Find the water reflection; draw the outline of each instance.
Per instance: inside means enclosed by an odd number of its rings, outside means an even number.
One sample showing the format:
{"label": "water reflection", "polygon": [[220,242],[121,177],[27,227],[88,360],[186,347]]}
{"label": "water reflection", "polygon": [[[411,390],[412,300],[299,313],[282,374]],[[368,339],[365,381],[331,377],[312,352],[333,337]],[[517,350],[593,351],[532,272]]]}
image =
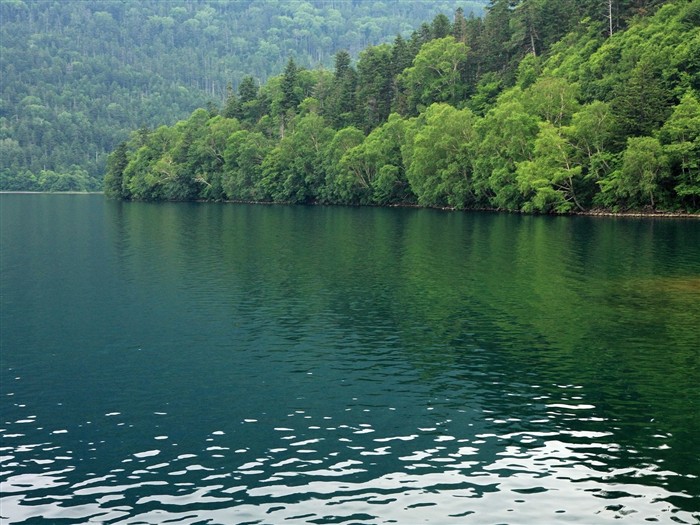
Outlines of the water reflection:
{"label": "water reflection", "polygon": [[[700,229],[697,223],[525,217],[404,210],[115,203],[92,199],[82,204],[52,200],[50,213],[37,202],[3,202],[2,346],[2,516],[7,522],[248,523],[416,523],[627,522],[697,523],[699,425],[698,326],[700,299],[694,283],[700,273]],[[26,236],[3,225],[14,205],[16,214],[31,207],[32,254],[18,248]]]}

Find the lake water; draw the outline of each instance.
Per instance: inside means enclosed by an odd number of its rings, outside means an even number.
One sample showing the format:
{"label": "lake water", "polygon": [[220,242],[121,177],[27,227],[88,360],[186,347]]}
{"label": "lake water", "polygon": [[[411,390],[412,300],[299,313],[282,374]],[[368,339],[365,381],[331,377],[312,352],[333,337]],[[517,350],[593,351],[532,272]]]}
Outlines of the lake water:
{"label": "lake water", "polygon": [[423,210],[112,202],[95,195],[1,195],[1,243],[0,466],[2,523],[175,523],[179,524],[304,523],[492,524],[501,523],[697,523],[700,519],[700,220],[537,217]]}

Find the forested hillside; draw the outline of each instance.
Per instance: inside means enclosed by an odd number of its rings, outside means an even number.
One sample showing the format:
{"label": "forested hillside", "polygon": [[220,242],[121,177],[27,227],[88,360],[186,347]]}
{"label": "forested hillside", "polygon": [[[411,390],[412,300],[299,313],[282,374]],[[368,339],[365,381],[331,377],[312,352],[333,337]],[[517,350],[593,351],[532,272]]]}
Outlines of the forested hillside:
{"label": "forested hillside", "polygon": [[283,73],[259,88],[252,82],[242,82],[238,93],[231,92],[223,108],[200,109],[174,126],[138,131],[110,155],[106,184],[107,194],[126,199],[157,200],[221,199],[290,202],[388,205],[403,204],[563,213],[593,209],[699,211],[700,198],[700,0],[653,1],[493,0],[484,19],[467,18],[458,10],[452,20],[439,15],[406,40],[365,48],[354,65],[348,52],[336,53],[334,71],[307,70],[289,58]]}
{"label": "forested hillside", "polygon": [[228,85],[235,91],[248,74],[257,87],[271,75],[280,73],[290,55],[305,68],[332,67],[334,53],[344,48],[353,56],[368,45],[389,41],[398,33],[409,36],[415,28],[438,13],[452,13],[458,5],[479,15],[486,0],[448,0],[424,1],[382,0],[196,0],[0,0],[0,72],[0,189],[55,190],[100,188],[107,154],[134,129],[173,123],[188,116],[195,108],[221,104],[226,97]]}

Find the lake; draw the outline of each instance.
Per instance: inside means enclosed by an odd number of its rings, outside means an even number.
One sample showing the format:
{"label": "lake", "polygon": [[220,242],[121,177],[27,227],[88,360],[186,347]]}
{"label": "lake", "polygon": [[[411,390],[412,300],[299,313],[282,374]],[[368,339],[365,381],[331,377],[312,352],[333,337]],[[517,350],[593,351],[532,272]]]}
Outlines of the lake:
{"label": "lake", "polygon": [[700,508],[700,220],[529,216],[408,209],[114,202],[97,195],[1,195],[1,248],[0,461],[2,523],[356,524],[637,523],[698,523]]}

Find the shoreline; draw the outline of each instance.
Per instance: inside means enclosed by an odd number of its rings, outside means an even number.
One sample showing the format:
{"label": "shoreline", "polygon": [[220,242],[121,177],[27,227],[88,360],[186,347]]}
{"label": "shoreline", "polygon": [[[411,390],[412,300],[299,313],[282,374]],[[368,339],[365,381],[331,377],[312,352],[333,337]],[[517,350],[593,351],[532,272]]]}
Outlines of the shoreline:
{"label": "shoreline", "polygon": [[[285,202],[230,200],[213,201],[209,200],[194,200],[190,201],[152,201],[156,202],[187,202],[210,203],[241,204],[266,205],[321,206],[342,206],[351,207],[398,208],[427,209],[456,212],[475,212],[504,213],[548,217],[574,217],[578,216],[587,217],[630,218],[639,218],[700,219],[700,213],[661,211],[648,211],[634,210],[619,212],[602,209],[594,209],[563,214],[557,214],[527,213],[515,210],[506,210],[494,208],[471,208],[459,209],[447,206],[443,207],[427,207],[408,203],[404,204],[372,205],[324,204],[318,203],[296,204]],[[63,191],[59,192],[14,190],[1,190],[0,194],[26,194],[67,195],[104,195],[104,191]],[[131,202],[118,199],[122,202]]]}
{"label": "shoreline", "polygon": [[700,213],[660,211],[639,211],[641,210],[618,212],[602,209],[594,209],[563,214],[545,213],[526,213],[521,211],[492,208],[471,208],[459,209],[452,207],[429,207],[411,204],[365,205],[308,203],[304,204],[295,204],[287,202],[228,200],[215,201],[201,200],[189,201],[202,203],[213,202],[232,204],[274,205],[311,206],[333,206],[387,208],[402,208],[434,210],[456,212],[476,212],[503,213],[547,217],[572,217],[581,216],[585,217],[640,218],[669,218],[700,219]]}
{"label": "shoreline", "polygon": [[607,210],[599,210],[591,210],[572,213],[571,216],[605,217],[654,218],[679,218],[700,219],[700,213],[679,212],[659,211],[652,211],[648,212],[642,211],[637,211],[615,212]]}

